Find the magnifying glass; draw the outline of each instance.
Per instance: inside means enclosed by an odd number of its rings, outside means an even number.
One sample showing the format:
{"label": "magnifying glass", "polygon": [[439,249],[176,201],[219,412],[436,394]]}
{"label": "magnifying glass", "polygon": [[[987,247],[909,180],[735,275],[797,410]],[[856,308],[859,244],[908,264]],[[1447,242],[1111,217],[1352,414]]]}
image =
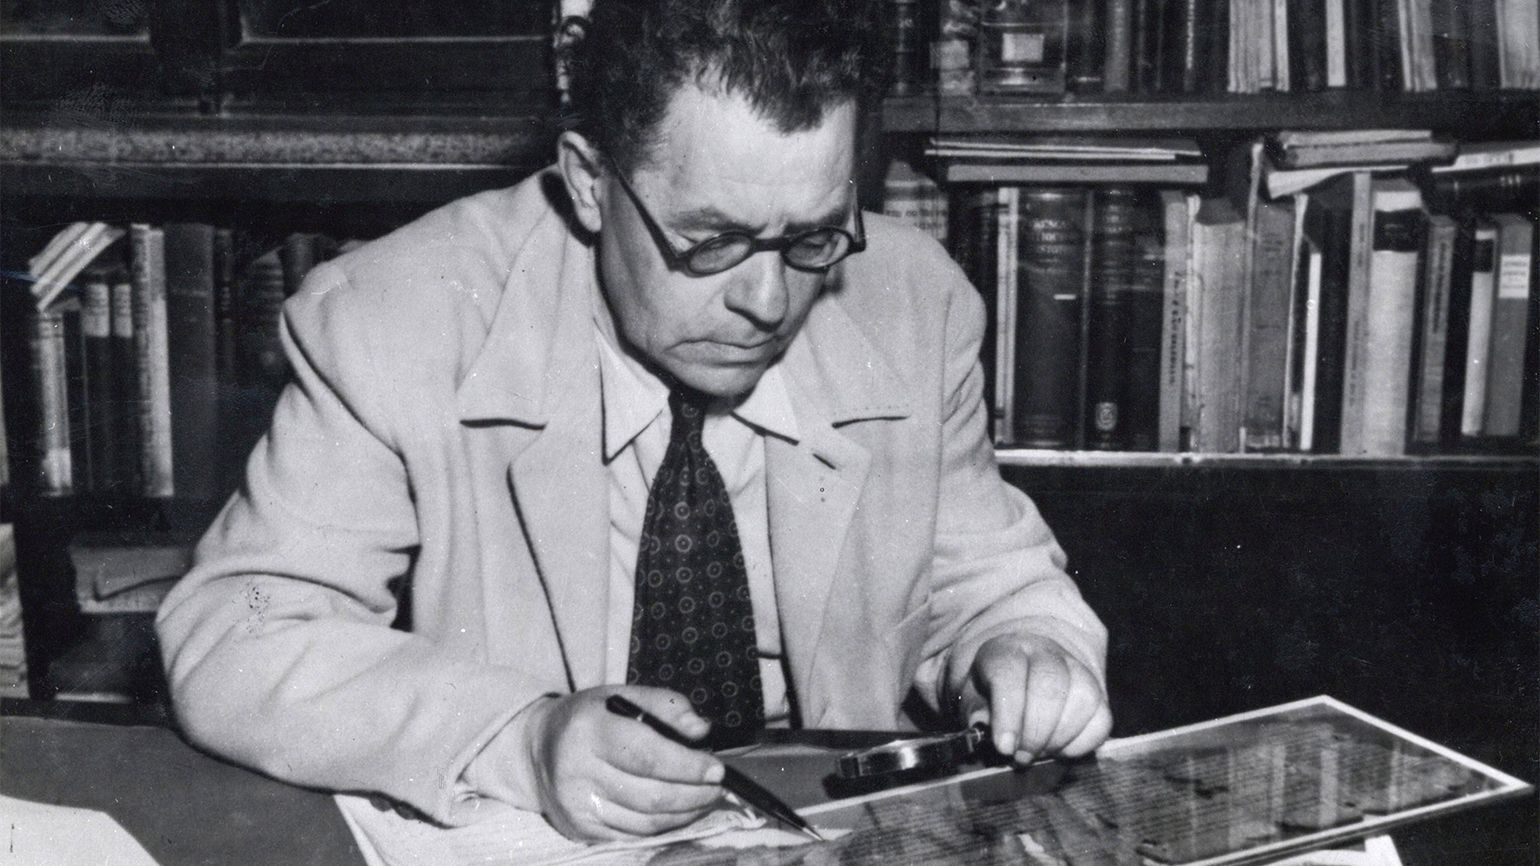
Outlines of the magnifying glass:
{"label": "magnifying glass", "polygon": [[947,734],[898,739],[888,743],[849,752],[839,757],[837,764],[837,775],[844,780],[868,779],[906,771],[917,770],[926,772],[951,770],[975,755],[987,738],[987,726],[980,722],[963,731]]}

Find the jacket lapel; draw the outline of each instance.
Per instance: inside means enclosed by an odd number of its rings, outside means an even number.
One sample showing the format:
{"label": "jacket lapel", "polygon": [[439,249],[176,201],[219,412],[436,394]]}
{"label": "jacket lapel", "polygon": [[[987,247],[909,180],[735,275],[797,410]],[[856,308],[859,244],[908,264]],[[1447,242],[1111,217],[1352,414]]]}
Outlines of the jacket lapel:
{"label": "jacket lapel", "polygon": [[571,688],[576,690],[603,683],[607,636],[609,494],[601,454],[602,423],[596,348],[592,325],[593,261],[590,249],[569,237],[556,256],[522,255],[514,264],[485,346],[473,365],[458,394],[462,423],[506,422],[533,429],[533,436],[518,439],[524,445],[509,455],[508,480],[524,535],[528,541],[556,623]]}
{"label": "jacket lapel", "polygon": [[839,559],[865,483],[871,459],[868,451],[837,428],[858,421],[904,418],[910,413],[902,382],[832,295],[816,304],[803,333],[792,346],[782,364],[802,437],[796,444],[772,437],[767,439],[766,462],[771,549],[777,600],[792,680],[799,693],[803,718],[815,725],[829,705],[833,683],[816,681],[812,675]]}

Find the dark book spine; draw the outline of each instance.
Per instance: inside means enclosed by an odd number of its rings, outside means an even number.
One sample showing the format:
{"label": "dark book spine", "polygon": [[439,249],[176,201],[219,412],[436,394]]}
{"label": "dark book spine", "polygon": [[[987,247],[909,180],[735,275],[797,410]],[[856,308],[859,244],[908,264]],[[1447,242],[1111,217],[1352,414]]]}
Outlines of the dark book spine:
{"label": "dark book spine", "polygon": [[1140,200],[1135,235],[1136,263],[1128,293],[1129,350],[1126,401],[1127,448],[1138,451],[1154,451],[1159,449],[1160,406],[1162,395],[1161,357],[1163,345],[1164,286],[1165,278],[1164,244],[1159,223],[1163,215],[1155,210],[1152,202]]}
{"label": "dark book spine", "polygon": [[175,223],[164,225],[168,338],[169,355],[174,358],[169,379],[172,409],[172,452],[177,495],[202,502],[214,499],[220,494],[218,465],[220,436],[216,367],[216,340],[214,314],[213,229],[210,225],[198,223]]}
{"label": "dark book spine", "polygon": [[1375,57],[1376,53],[1376,0],[1343,0],[1344,14],[1344,40],[1346,48],[1346,86],[1350,89],[1368,90],[1376,87]]}
{"label": "dark book spine", "polygon": [[1523,384],[1520,409],[1521,413],[1519,432],[1520,437],[1532,446],[1540,439],[1540,225],[1536,225],[1532,234],[1533,246],[1531,250],[1529,306],[1527,312],[1527,333],[1523,372]]}
{"label": "dark book spine", "polygon": [[1135,233],[1137,198],[1132,188],[1108,187],[1097,191],[1091,227],[1093,266],[1089,288],[1090,312],[1089,341],[1086,346],[1088,374],[1086,400],[1090,412],[1084,420],[1088,447],[1099,450],[1118,449],[1127,446],[1126,409],[1130,340],[1129,295],[1138,267]]}
{"label": "dark book spine", "polygon": [[1205,34],[1202,29],[1201,9],[1205,0],[1174,0],[1169,8],[1171,38],[1168,69],[1173,91],[1185,93],[1199,92],[1201,85]]}
{"label": "dark book spine", "polygon": [[1080,323],[1083,292],[1082,272],[1086,240],[1084,190],[1072,188],[1027,188],[1021,192],[1020,307],[1017,319],[1017,363],[1016,427],[1020,446],[1043,448],[1062,448],[1074,445],[1079,397],[1078,362],[1080,355]]}
{"label": "dark book spine", "polygon": [[1132,89],[1137,92],[1150,94],[1162,92],[1162,71],[1164,40],[1164,0],[1134,0],[1134,27],[1131,39],[1133,65],[1131,79]]}
{"label": "dark book spine", "polygon": [[1067,87],[1070,92],[1080,94],[1094,94],[1103,92],[1105,65],[1104,53],[1103,4],[1100,0],[1086,0],[1070,5],[1067,38]]}
{"label": "dark book spine", "polygon": [[37,399],[38,490],[44,496],[62,496],[72,494],[74,489],[66,357],[66,339],[63,313],[56,306],[34,314],[29,336],[32,377]]}
{"label": "dark book spine", "polygon": [[69,421],[69,448],[71,460],[71,481],[74,494],[92,492],[93,471],[92,462],[90,393],[83,326],[82,305],[78,300],[68,300],[61,307],[65,345],[66,379],[66,402]]}
{"label": "dark book spine", "polygon": [[1110,93],[1128,92],[1131,88],[1133,60],[1134,0],[1106,0],[1104,7],[1104,47],[1103,92]]}
{"label": "dark book spine", "polygon": [[1199,31],[1205,33],[1206,50],[1202,58],[1204,73],[1202,90],[1212,93],[1224,93],[1229,91],[1230,41],[1230,6],[1228,0],[1199,0],[1204,13],[1204,20],[1207,26]]}
{"label": "dark book spine", "polygon": [[1540,197],[1540,170],[1513,167],[1494,169],[1469,173],[1450,173],[1432,174],[1424,186],[1431,208],[1436,212],[1458,215],[1477,211],[1487,213],[1529,210]]}
{"label": "dark book spine", "polygon": [[928,64],[926,60],[925,42],[920,22],[921,5],[918,0],[886,0],[886,34],[891,60],[891,65],[889,93],[896,96],[914,95],[922,91]]}
{"label": "dark book spine", "polygon": [[1327,88],[1326,19],[1327,12],[1325,0],[1289,0],[1288,7],[1289,23],[1288,42],[1291,55],[1289,64],[1291,89],[1298,91],[1321,91]]}
{"label": "dark book spine", "polygon": [[1394,92],[1403,90],[1403,60],[1401,48],[1399,0],[1371,0],[1375,10],[1375,28],[1373,38],[1374,86],[1383,91]]}
{"label": "dark book spine", "polygon": [[1307,212],[1306,227],[1322,254],[1319,331],[1313,452],[1328,454],[1340,451],[1347,330],[1347,311],[1351,265],[1350,258],[1351,210],[1347,207],[1318,206],[1313,200]]}
{"label": "dark book spine", "polygon": [[1449,269],[1449,280],[1447,306],[1446,346],[1444,350],[1440,416],[1437,440],[1442,449],[1455,449],[1460,442],[1465,386],[1465,369],[1468,347],[1473,278],[1476,252],[1473,221],[1466,219],[1457,219]]}
{"label": "dark book spine", "polygon": [[1475,90],[1495,90],[1501,87],[1500,63],[1501,49],[1498,22],[1498,0],[1464,0],[1463,5],[1468,16],[1469,52],[1469,86]]}
{"label": "dark book spine", "polygon": [[1412,425],[1409,442],[1421,448],[1439,445],[1442,422],[1445,358],[1449,341],[1449,294],[1457,227],[1453,218],[1434,214],[1429,219],[1418,298],[1418,312],[1413,355]]}
{"label": "dark book spine", "polygon": [[141,489],[139,474],[139,414],[142,397],[139,391],[139,373],[135,344],[133,315],[134,303],[133,284],[126,270],[120,264],[111,274],[111,345],[113,376],[113,402],[116,434],[113,441],[114,487],[125,494],[135,494]]}
{"label": "dark book spine", "polygon": [[1470,73],[1471,58],[1470,51],[1471,3],[1467,0],[1432,0],[1431,7],[1433,34],[1434,61],[1438,87],[1444,90],[1467,89],[1471,86]]}
{"label": "dark book spine", "polygon": [[[995,243],[998,231],[998,194],[995,188],[982,188],[960,193],[955,197],[949,210],[953,226],[948,235],[953,257],[979,292],[986,310],[985,329],[980,355],[984,381],[984,393],[990,396],[992,404],[996,386],[995,376],[998,333],[997,324],[998,313],[996,288],[997,282]],[[991,420],[997,423],[995,408],[991,407]]]}
{"label": "dark book spine", "polygon": [[86,272],[81,287],[81,327],[84,359],[85,405],[88,426],[87,437],[89,485],[92,490],[102,493],[116,492],[115,448],[117,439],[116,380],[113,358],[111,285],[110,274],[105,268],[93,267]]}
{"label": "dark book spine", "polygon": [[279,336],[282,306],[286,296],[286,284],[284,272],[277,251],[268,251],[252,261],[246,270],[239,289],[241,312],[239,364],[241,383],[276,395],[288,377],[287,360],[283,354]]}

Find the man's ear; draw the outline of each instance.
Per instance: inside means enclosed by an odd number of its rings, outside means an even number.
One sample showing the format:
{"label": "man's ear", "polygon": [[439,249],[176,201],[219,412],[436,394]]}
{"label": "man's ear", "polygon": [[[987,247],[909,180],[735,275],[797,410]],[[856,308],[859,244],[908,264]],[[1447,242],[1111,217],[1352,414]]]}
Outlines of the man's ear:
{"label": "man's ear", "polygon": [[600,205],[602,200],[601,181],[604,173],[598,150],[581,134],[567,130],[559,136],[557,143],[557,164],[572,203],[575,216],[585,229],[596,234],[600,231],[602,220]]}

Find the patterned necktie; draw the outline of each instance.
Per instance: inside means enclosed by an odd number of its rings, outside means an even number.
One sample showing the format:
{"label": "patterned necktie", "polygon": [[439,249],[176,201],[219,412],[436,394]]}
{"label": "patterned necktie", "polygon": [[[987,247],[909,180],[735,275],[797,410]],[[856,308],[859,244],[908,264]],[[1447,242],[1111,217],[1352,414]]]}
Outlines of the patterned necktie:
{"label": "patterned necktie", "polygon": [[672,429],[666,453],[654,479],[647,502],[637,560],[635,598],[627,680],[631,683],[669,688],[688,697],[696,712],[713,723],[709,744],[716,749],[747,742],[763,724],[764,714],[753,611],[741,546],[728,492],[702,441],[706,397],[676,390],[669,395]]}

